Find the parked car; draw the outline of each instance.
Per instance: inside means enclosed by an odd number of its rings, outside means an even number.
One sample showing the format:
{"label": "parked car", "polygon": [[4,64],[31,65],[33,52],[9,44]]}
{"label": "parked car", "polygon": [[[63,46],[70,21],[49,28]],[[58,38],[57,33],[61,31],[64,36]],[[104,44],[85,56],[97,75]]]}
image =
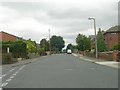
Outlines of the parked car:
{"label": "parked car", "polygon": [[71,49],[68,49],[67,52],[67,54],[72,54],[72,53]]}

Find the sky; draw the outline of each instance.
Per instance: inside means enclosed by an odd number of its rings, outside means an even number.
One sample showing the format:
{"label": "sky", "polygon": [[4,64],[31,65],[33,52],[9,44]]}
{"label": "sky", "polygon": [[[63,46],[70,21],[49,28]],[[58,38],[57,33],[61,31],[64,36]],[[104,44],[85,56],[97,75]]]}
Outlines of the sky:
{"label": "sky", "polygon": [[93,23],[94,22],[87,19],[92,16],[94,19],[95,17],[97,30],[100,28],[105,31],[109,29],[109,28],[118,24],[118,1],[120,0],[0,0],[0,31],[4,31],[17,36],[22,37],[25,39],[29,39],[30,38],[38,43],[39,43],[41,39],[46,38],[48,39],[49,35],[49,33],[48,29],[50,29],[50,33],[51,37],[53,35],[62,36],[64,39],[66,43],[64,44],[66,45],[70,43],[75,44],[75,39],[79,33],[87,36],[92,35],[94,34]]}

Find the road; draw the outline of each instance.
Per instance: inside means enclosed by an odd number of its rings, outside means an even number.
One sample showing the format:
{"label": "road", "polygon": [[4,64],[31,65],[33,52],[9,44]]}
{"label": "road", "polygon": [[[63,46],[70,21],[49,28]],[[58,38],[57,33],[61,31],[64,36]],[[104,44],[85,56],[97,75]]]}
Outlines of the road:
{"label": "road", "polygon": [[58,55],[54,55],[43,57],[37,58],[34,62],[23,65],[21,65],[4,70],[3,69],[2,80],[2,85],[0,85],[4,88],[118,88],[118,71],[117,69],[108,67],[85,61],[70,54],[56,54]]}

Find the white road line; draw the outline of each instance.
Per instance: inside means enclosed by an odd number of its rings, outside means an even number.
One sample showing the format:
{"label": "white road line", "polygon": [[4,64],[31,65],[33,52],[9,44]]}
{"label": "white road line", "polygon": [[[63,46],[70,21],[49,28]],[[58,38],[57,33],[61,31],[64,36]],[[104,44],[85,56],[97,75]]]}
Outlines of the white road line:
{"label": "white road line", "polygon": [[23,65],[21,68],[18,69],[21,70],[27,65]]}
{"label": "white road line", "polygon": [[13,79],[14,77],[15,76],[11,76],[10,79]]}
{"label": "white road line", "polygon": [[8,71],[11,72],[15,70],[15,68],[10,70]]}
{"label": "white road line", "polygon": [[[19,74],[19,70],[22,70],[26,65],[24,65],[20,68],[18,68],[20,69],[16,71],[9,79],[7,79],[5,83],[2,83],[1,87],[5,87],[8,83],[9,82],[15,77],[13,76],[16,76],[18,72]],[[15,70],[15,68],[12,69],[8,71],[10,72],[6,72],[9,73]],[[1,80],[3,76],[4,77],[8,74],[5,74],[1,76],[0,78]],[[2,90],[2,88],[0,88],[0,90]]]}
{"label": "white road line", "polygon": [[13,79],[7,79],[6,81],[8,82],[12,80]]}
{"label": "white road line", "polygon": [[8,74],[4,74],[4,75],[1,76],[4,77]]}
{"label": "white road line", "polygon": [[20,70],[24,69],[22,68],[18,69]]}
{"label": "white road line", "polygon": [[13,76],[16,76],[18,74],[14,73]]}
{"label": "white road line", "polygon": [[15,72],[16,75],[18,72]]}
{"label": "white road line", "polygon": [[4,83],[0,86],[2,87],[5,87],[8,83]]}

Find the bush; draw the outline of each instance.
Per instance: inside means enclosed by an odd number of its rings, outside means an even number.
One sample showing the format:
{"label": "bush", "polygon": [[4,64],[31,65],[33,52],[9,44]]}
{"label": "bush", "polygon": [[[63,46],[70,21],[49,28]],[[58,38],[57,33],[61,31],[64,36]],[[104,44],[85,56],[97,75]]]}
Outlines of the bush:
{"label": "bush", "polygon": [[113,50],[119,50],[120,52],[120,43],[116,45],[113,47]]}
{"label": "bush", "polygon": [[13,42],[3,42],[2,47],[2,53],[7,53],[7,47],[9,47],[10,51],[11,52],[13,57],[16,58],[27,58],[27,52],[26,47],[26,43],[22,41],[17,41]]}
{"label": "bush", "polygon": [[17,41],[13,43],[12,42],[11,48],[12,52],[12,56],[15,58],[26,58],[27,56],[26,43],[25,43],[22,41]]}
{"label": "bush", "polygon": [[10,53],[6,53],[2,54],[2,64],[9,64],[13,63],[12,58],[12,54]]}

